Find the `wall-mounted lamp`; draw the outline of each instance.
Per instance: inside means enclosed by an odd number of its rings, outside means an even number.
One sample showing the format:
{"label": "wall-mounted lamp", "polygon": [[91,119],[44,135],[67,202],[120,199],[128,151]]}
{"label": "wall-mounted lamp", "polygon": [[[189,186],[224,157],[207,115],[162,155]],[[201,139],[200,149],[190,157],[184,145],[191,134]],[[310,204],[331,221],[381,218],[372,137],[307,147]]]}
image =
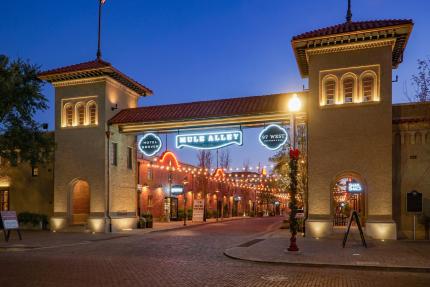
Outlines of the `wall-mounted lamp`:
{"label": "wall-mounted lamp", "polygon": [[115,106],[112,106],[111,109],[113,111],[118,109],[118,104],[115,104]]}

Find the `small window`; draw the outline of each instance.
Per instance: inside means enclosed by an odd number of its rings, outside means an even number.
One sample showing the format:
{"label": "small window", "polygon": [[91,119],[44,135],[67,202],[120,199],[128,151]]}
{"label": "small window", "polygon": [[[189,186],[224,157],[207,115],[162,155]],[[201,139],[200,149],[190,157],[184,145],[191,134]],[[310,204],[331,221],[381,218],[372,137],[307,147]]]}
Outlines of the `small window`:
{"label": "small window", "polygon": [[118,162],[117,154],[118,152],[118,144],[116,143],[112,143],[112,148],[111,163],[112,165],[117,166]]}
{"label": "small window", "polygon": [[127,167],[128,169],[132,169],[133,153],[133,148],[131,147],[127,147]]}
{"label": "small window", "polygon": [[0,190],[0,211],[8,211],[9,209],[9,191],[7,190]]}
{"label": "small window", "polygon": [[325,91],[325,104],[330,105],[334,104],[335,102],[336,87],[336,83],[335,80],[330,80],[327,80],[324,85]]}
{"label": "small window", "polygon": [[152,195],[148,195],[148,199],[147,204],[148,207],[152,207],[153,205],[153,196]]}
{"label": "small window", "polygon": [[370,76],[365,76],[362,80],[362,86],[363,102],[368,102],[373,100],[374,96],[374,77]]}
{"label": "small window", "polygon": [[351,103],[353,102],[354,88],[354,79],[352,78],[348,78],[343,81],[344,104],[345,103]]}
{"label": "small window", "polygon": [[149,166],[147,170],[147,179],[149,180],[153,180],[153,170],[152,166]]}
{"label": "small window", "polygon": [[33,177],[37,177],[39,174],[39,168],[37,167],[32,167],[32,175]]}
{"label": "small window", "polygon": [[91,102],[88,107],[89,124],[92,125],[96,125],[97,123],[97,108],[96,103],[92,102]]}
{"label": "small window", "polygon": [[70,127],[73,125],[73,109],[72,105],[69,104],[65,106],[65,126]]}
{"label": "small window", "polygon": [[84,125],[85,123],[85,108],[83,104],[78,104],[76,108],[77,118],[77,124],[80,125]]}

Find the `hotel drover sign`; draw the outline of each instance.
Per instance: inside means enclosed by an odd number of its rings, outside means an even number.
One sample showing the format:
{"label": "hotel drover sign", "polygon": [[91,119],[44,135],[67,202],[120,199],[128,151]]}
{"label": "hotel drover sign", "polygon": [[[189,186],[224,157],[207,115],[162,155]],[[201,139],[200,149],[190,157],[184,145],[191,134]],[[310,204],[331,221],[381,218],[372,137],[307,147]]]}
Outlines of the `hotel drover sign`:
{"label": "hotel drover sign", "polygon": [[208,132],[197,133],[191,134],[181,134],[176,136],[176,148],[190,147],[196,149],[215,149],[235,144],[241,146],[243,143],[243,135],[241,130],[232,130],[230,131]]}
{"label": "hotel drover sign", "polygon": [[259,140],[262,145],[271,150],[276,150],[283,146],[288,140],[288,134],[286,130],[282,127],[276,124],[271,124],[263,129],[259,135]]}
{"label": "hotel drover sign", "polygon": [[159,152],[161,150],[162,144],[160,137],[153,133],[145,133],[139,141],[138,146],[138,148],[144,155],[148,156],[152,156]]}

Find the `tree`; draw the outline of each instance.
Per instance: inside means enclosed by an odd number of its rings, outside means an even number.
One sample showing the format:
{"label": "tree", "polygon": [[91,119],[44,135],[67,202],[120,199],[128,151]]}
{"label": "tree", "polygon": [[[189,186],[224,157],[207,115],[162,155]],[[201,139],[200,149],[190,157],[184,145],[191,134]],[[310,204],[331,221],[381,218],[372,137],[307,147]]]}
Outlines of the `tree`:
{"label": "tree", "polygon": [[203,190],[203,198],[205,203],[204,206],[204,221],[206,221],[206,205],[208,185],[208,180],[207,175],[209,174],[212,162],[212,154],[210,151],[206,150],[200,150],[197,155],[198,162],[198,166],[199,166],[201,170],[198,175],[198,178],[199,188]]}
{"label": "tree", "polygon": [[220,156],[220,164],[221,168],[226,169],[228,169],[230,167],[230,163],[231,159],[229,150],[227,149],[223,150],[222,149]]}
{"label": "tree", "polygon": [[12,165],[16,165],[18,161],[18,157],[23,161],[28,162],[33,166],[39,163],[45,163],[50,160],[54,146],[54,142],[52,137],[48,136],[43,132],[41,124],[37,123],[34,117],[37,110],[48,110],[48,101],[41,91],[42,81],[37,78],[39,71],[38,66],[33,65],[20,59],[10,61],[8,57],[4,55],[0,55],[0,156],[10,161]]}
{"label": "tree", "polygon": [[406,84],[405,86],[405,90],[404,92],[409,101],[414,102],[430,102],[430,57],[424,60],[420,59],[418,61],[418,73],[412,76],[412,85],[415,91],[413,97],[409,96]]}

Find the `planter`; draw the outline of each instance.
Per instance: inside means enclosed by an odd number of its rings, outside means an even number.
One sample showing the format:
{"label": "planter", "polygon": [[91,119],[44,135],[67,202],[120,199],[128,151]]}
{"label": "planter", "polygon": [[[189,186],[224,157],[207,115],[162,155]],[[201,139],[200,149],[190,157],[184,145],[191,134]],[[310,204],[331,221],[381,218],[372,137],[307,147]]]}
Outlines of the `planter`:
{"label": "planter", "polygon": [[151,219],[150,221],[146,221],[146,228],[153,228],[153,222]]}

